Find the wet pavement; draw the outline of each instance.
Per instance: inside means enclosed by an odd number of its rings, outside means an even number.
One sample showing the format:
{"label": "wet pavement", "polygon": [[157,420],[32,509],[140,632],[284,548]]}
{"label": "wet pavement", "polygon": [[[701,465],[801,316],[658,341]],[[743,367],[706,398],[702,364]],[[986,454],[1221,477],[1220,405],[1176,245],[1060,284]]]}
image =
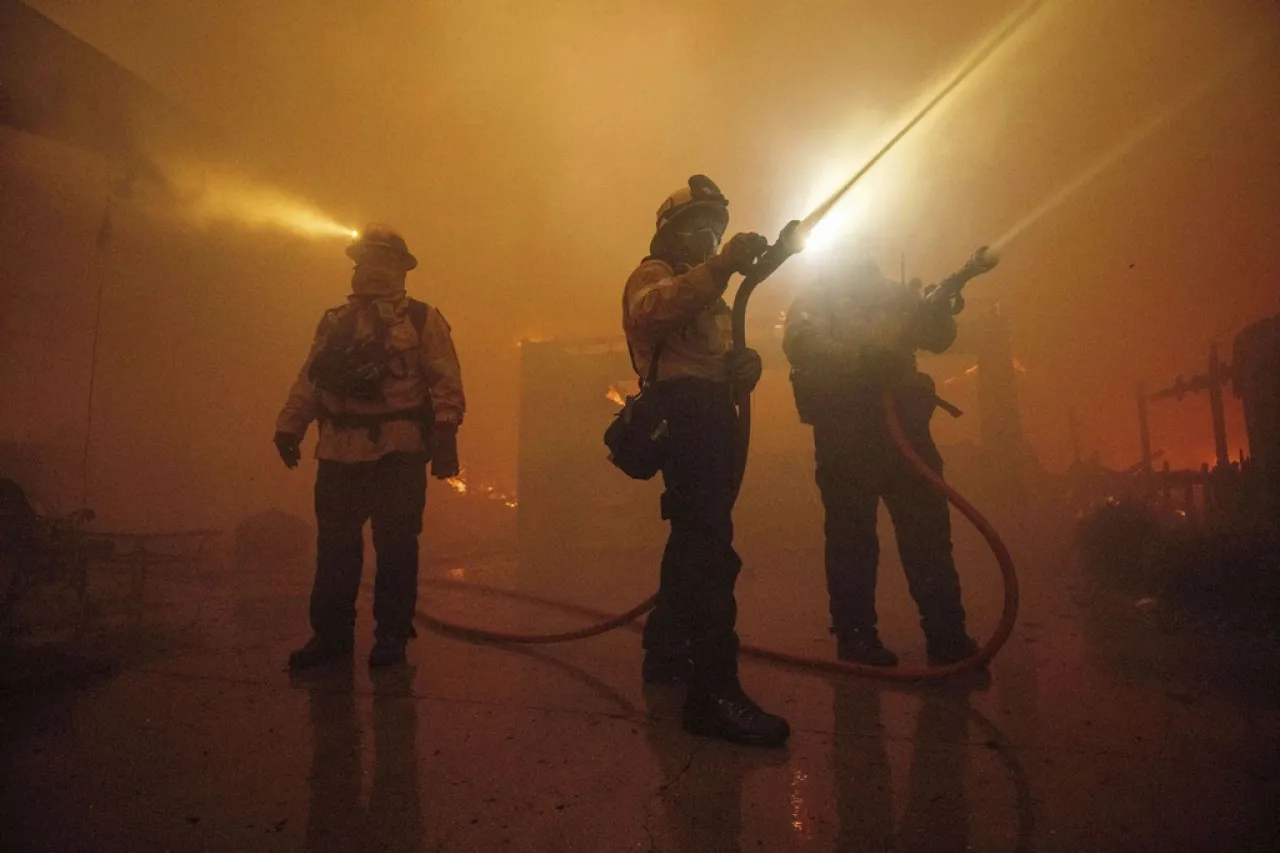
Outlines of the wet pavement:
{"label": "wet pavement", "polygon": [[[1276,850],[1280,714],[1267,691],[1232,691],[1205,677],[1125,603],[1108,601],[1073,574],[1064,550],[1029,534],[1014,550],[1024,563],[1024,602],[1015,633],[988,678],[909,688],[743,661],[743,681],[762,705],[787,715],[796,733],[784,750],[752,750],[690,737],[679,728],[679,690],[641,688],[637,634],[628,630],[565,646],[513,649],[475,645],[426,631],[410,646],[411,666],[372,675],[363,660],[370,644],[367,598],[361,598],[361,641],[353,664],[293,680],[281,667],[290,649],[305,638],[306,566],[208,567],[152,581],[139,622],[119,624],[119,672],[78,688],[6,702],[3,850],[192,851],[897,851]],[[451,618],[508,629],[553,629],[577,624],[563,613],[432,587],[432,578],[477,581],[620,610],[646,594],[656,572],[653,554],[561,555],[534,564],[501,553],[425,563],[422,604]],[[783,551],[747,541],[739,599],[743,640],[829,657],[818,551]],[[881,584],[882,634],[911,663],[924,656],[899,569],[886,557]],[[977,542],[962,532],[957,538],[973,631],[990,631],[1000,600]],[[1254,677],[1275,683],[1275,660],[1263,660]]]}

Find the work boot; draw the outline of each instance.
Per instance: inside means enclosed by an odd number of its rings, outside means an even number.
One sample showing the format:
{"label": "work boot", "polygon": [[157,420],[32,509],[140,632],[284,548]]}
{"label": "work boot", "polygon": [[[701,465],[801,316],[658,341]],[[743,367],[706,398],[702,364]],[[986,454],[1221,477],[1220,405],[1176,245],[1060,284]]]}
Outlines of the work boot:
{"label": "work boot", "polygon": [[298,671],[323,666],[349,658],[352,653],[353,643],[350,638],[337,639],[316,634],[302,647],[291,653],[288,662],[289,670]]}
{"label": "work boot", "polygon": [[926,647],[929,666],[943,666],[960,662],[976,654],[980,647],[976,640],[966,634],[961,634],[955,637],[937,640],[927,640]]}
{"label": "work boot", "polygon": [[883,645],[875,629],[871,629],[837,632],[837,656],[840,661],[882,667],[892,667],[898,665],[899,657]]}
{"label": "work boot", "polygon": [[686,699],[682,720],[684,729],[691,734],[716,738],[743,745],[765,747],[775,747],[783,745],[790,735],[790,726],[784,718],[764,711],[735,683],[721,690],[691,692]]}
{"label": "work boot", "polygon": [[652,652],[646,652],[642,667],[642,678],[644,683],[658,685],[672,685],[683,684],[687,682],[691,668],[691,661],[687,658],[665,656]]}
{"label": "work boot", "polygon": [[378,637],[369,655],[369,666],[373,668],[393,666],[406,663],[407,659],[406,648],[407,638]]}

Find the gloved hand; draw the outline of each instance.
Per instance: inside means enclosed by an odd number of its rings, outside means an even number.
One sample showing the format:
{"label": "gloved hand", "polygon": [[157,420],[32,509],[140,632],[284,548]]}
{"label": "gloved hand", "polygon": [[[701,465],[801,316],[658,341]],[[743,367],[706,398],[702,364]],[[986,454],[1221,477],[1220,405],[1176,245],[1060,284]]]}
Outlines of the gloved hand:
{"label": "gloved hand", "polygon": [[458,428],[457,424],[437,422],[432,433],[431,462],[431,471],[433,476],[438,479],[446,479],[457,476],[460,472],[457,444],[457,434]]}
{"label": "gloved hand", "polygon": [[873,384],[891,384],[909,374],[914,366],[914,359],[912,355],[900,351],[880,348],[869,348],[860,352],[858,375]]}
{"label": "gloved hand", "polygon": [[964,310],[966,303],[962,292],[958,291],[949,299],[928,300],[928,297],[937,289],[937,285],[930,285],[925,287],[922,294],[925,299],[925,304],[928,310],[938,315],[949,316],[959,314]]}
{"label": "gloved hand", "polygon": [[728,374],[731,381],[737,390],[751,394],[762,375],[762,359],[756,350],[748,348],[740,350],[732,350],[724,356]]}
{"label": "gloved hand", "polygon": [[291,469],[296,468],[301,458],[300,444],[302,439],[298,436],[278,430],[274,435],[273,440],[279,455],[286,466]]}
{"label": "gloved hand", "polygon": [[768,240],[761,235],[751,232],[737,233],[722,247],[719,253],[706,262],[716,273],[728,274],[735,272],[746,274],[754,262],[768,247]]}

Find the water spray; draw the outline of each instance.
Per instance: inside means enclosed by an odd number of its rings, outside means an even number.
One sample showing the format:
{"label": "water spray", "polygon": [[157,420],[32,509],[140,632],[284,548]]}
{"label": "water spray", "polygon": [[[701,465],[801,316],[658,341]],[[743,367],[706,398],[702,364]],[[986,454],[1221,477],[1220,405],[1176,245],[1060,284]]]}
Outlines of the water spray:
{"label": "water spray", "polygon": [[1174,120],[1237,72],[1261,51],[1259,44],[1245,50],[1197,85],[1186,91],[1183,95],[1150,116],[1134,130],[1016,222],[992,244],[992,251],[1001,250],[1094,181],[1099,176],[1157,133],[1168,127]]}
{"label": "water spray", "polygon": [[1004,27],[994,36],[989,39],[965,62],[951,79],[872,157],[849,179],[803,219],[795,230],[794,237],[802,245],[837,203],[906,136],[962,83],[984,64],[995,51],[1011,37],[1045,4],[1046,0],[1031,0],[1012,16]]}
{"label": "water spray", "polygon": [[[842,198],[927,116],[977,70],[1045,4],[1046,0],[1032,0],[1018,10],[994,36],[990,37],[891,139],[839,188],[801,220],[788,223],[777,240],[761,257],[739,286],[733,306],[734,349],[745,349],[745,320],[748,301],[757,286],[791,256],[803,250],[810,236]],[[739,421],[739,438],[736,460],[738,488],[740,488],[745,470],[751,431],[751,415],[750,394],[741,394],[738,399]],[[984,247],[984,251],[990,251],[993,259],[997,253]]]}

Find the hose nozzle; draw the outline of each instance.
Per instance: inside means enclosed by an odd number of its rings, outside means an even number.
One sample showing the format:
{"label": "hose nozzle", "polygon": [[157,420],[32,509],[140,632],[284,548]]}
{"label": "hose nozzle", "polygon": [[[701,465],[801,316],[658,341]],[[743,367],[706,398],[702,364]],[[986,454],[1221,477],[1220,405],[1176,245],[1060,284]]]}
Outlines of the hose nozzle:
{"label": "hose nozzle", "polygon": [[978,273],[989,271],[995,267],[1000,261],[1000,253],[997,248],[989,246],[982,246],[975,251],[971,259],[970,263]]}

